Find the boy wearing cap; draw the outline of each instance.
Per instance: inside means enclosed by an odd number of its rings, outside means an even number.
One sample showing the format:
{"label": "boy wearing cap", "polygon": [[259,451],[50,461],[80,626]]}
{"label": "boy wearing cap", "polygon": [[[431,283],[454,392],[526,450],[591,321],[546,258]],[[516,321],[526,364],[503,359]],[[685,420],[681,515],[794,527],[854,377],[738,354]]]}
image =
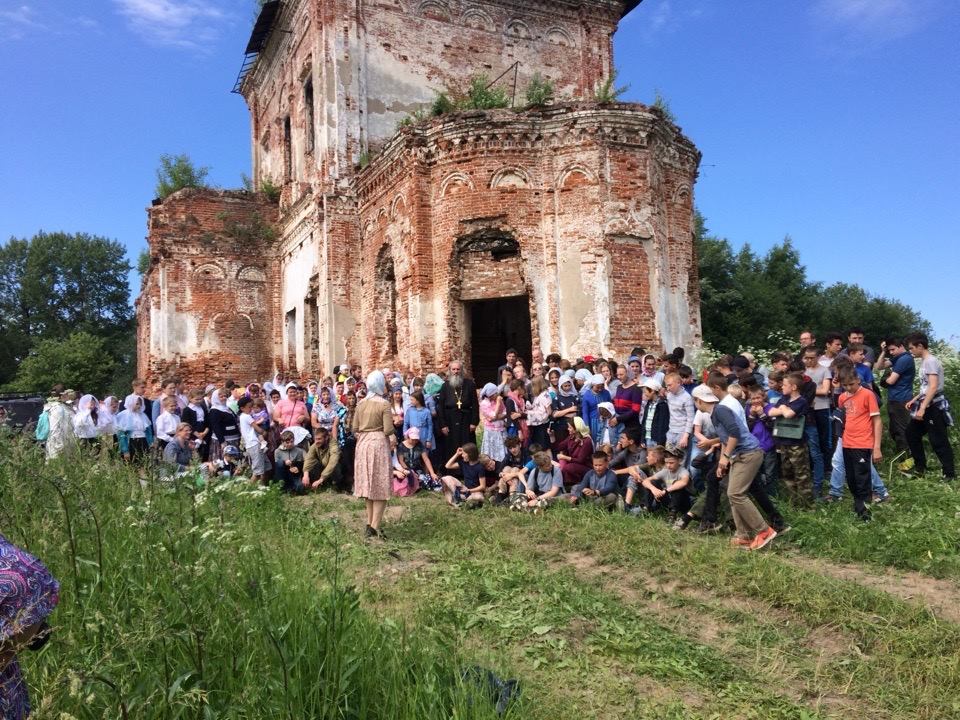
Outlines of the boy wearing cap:
{"label": "boy wearing cap", "polygon": [[726,405],[719,404],[727,397],[727,379],[718,374],[712,374],[705,385],[698,386],[693,393],[698,409],[709,414],[720,442],[721,455],[718,461],[716,478],[728,475],[727,495],[736,527],[736,534],[732,543],[739,548],[754,550],[763,548],[778,534],[762,517],[748,496],[750,487],[762,463],[763,453],[756,439],[747,428],[745,418]]}

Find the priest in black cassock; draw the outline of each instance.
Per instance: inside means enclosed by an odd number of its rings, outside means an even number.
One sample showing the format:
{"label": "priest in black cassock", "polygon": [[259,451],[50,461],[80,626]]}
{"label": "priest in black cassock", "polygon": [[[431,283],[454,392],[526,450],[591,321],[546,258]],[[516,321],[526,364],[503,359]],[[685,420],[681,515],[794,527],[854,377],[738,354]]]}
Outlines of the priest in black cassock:
{"label": "priest in black cassock", "polygon": [[458,361],[452,361],[449,366],[447,378],[441,387],[437,399],[437,435],[441,442],[445,458],[449,458],[459,447],[467,443],[476,443],[475,431],[479,423],[479,410],[475,383],[472,379],[464,377],[462,373],[462,364]]}

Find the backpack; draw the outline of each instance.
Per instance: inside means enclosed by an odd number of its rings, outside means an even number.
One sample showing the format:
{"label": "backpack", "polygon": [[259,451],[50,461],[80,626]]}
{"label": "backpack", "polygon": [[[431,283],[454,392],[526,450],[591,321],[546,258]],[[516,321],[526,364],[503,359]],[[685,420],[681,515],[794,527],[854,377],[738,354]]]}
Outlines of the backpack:
{"label": "backpack", "polygon": [[44,410],[38,418],[35,430],[35,439],[39,442],[45,442],[49,435],[50,430],[49,419],[49,410]]}

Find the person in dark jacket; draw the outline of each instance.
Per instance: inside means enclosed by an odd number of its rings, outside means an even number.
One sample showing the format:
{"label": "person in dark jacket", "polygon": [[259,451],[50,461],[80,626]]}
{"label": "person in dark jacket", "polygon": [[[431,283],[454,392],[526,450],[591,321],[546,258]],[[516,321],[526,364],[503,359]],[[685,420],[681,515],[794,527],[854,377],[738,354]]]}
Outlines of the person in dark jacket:
{"label": "person in dark jacket", "polygon": [[189,397],[190,402],[181,414],[181,420],[191,425],[193,439],[201,461],[206,462],[209,457],[209,446],[208,437],[210,433],[209,422],[209,413],[205,405],[203,393],[200,389],[192,390]]}
{"label": "person in dark jacket", "polygon": [[661,387],[660,383],[649,377],[643,384],[644,396],[644,408],[640,423],[643,434],[643,444],[647,447],[666,444],[666,439],[669,423],[669,408],[667,403],[660,395]]}

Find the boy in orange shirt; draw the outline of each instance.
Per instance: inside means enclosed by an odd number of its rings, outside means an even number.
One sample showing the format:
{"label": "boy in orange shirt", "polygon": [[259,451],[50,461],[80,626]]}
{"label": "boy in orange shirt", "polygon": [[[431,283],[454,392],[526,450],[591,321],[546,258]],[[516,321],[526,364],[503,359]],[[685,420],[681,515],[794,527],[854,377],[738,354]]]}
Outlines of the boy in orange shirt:
{"label": "boy in orange shirt", "polygon": [[871,464],[882,460],[881,446],[882,424],[876,396],[871,390],[862,386],[858,374],[850,368],[840,374],[840,383],[845,392],[839,397],[838,404],[844,411],[845,417],[842,436],[844,465],[847,483],[854,498],[855,513],[864,521],[870,520],[870,513],[866,506],[871,497]]}

